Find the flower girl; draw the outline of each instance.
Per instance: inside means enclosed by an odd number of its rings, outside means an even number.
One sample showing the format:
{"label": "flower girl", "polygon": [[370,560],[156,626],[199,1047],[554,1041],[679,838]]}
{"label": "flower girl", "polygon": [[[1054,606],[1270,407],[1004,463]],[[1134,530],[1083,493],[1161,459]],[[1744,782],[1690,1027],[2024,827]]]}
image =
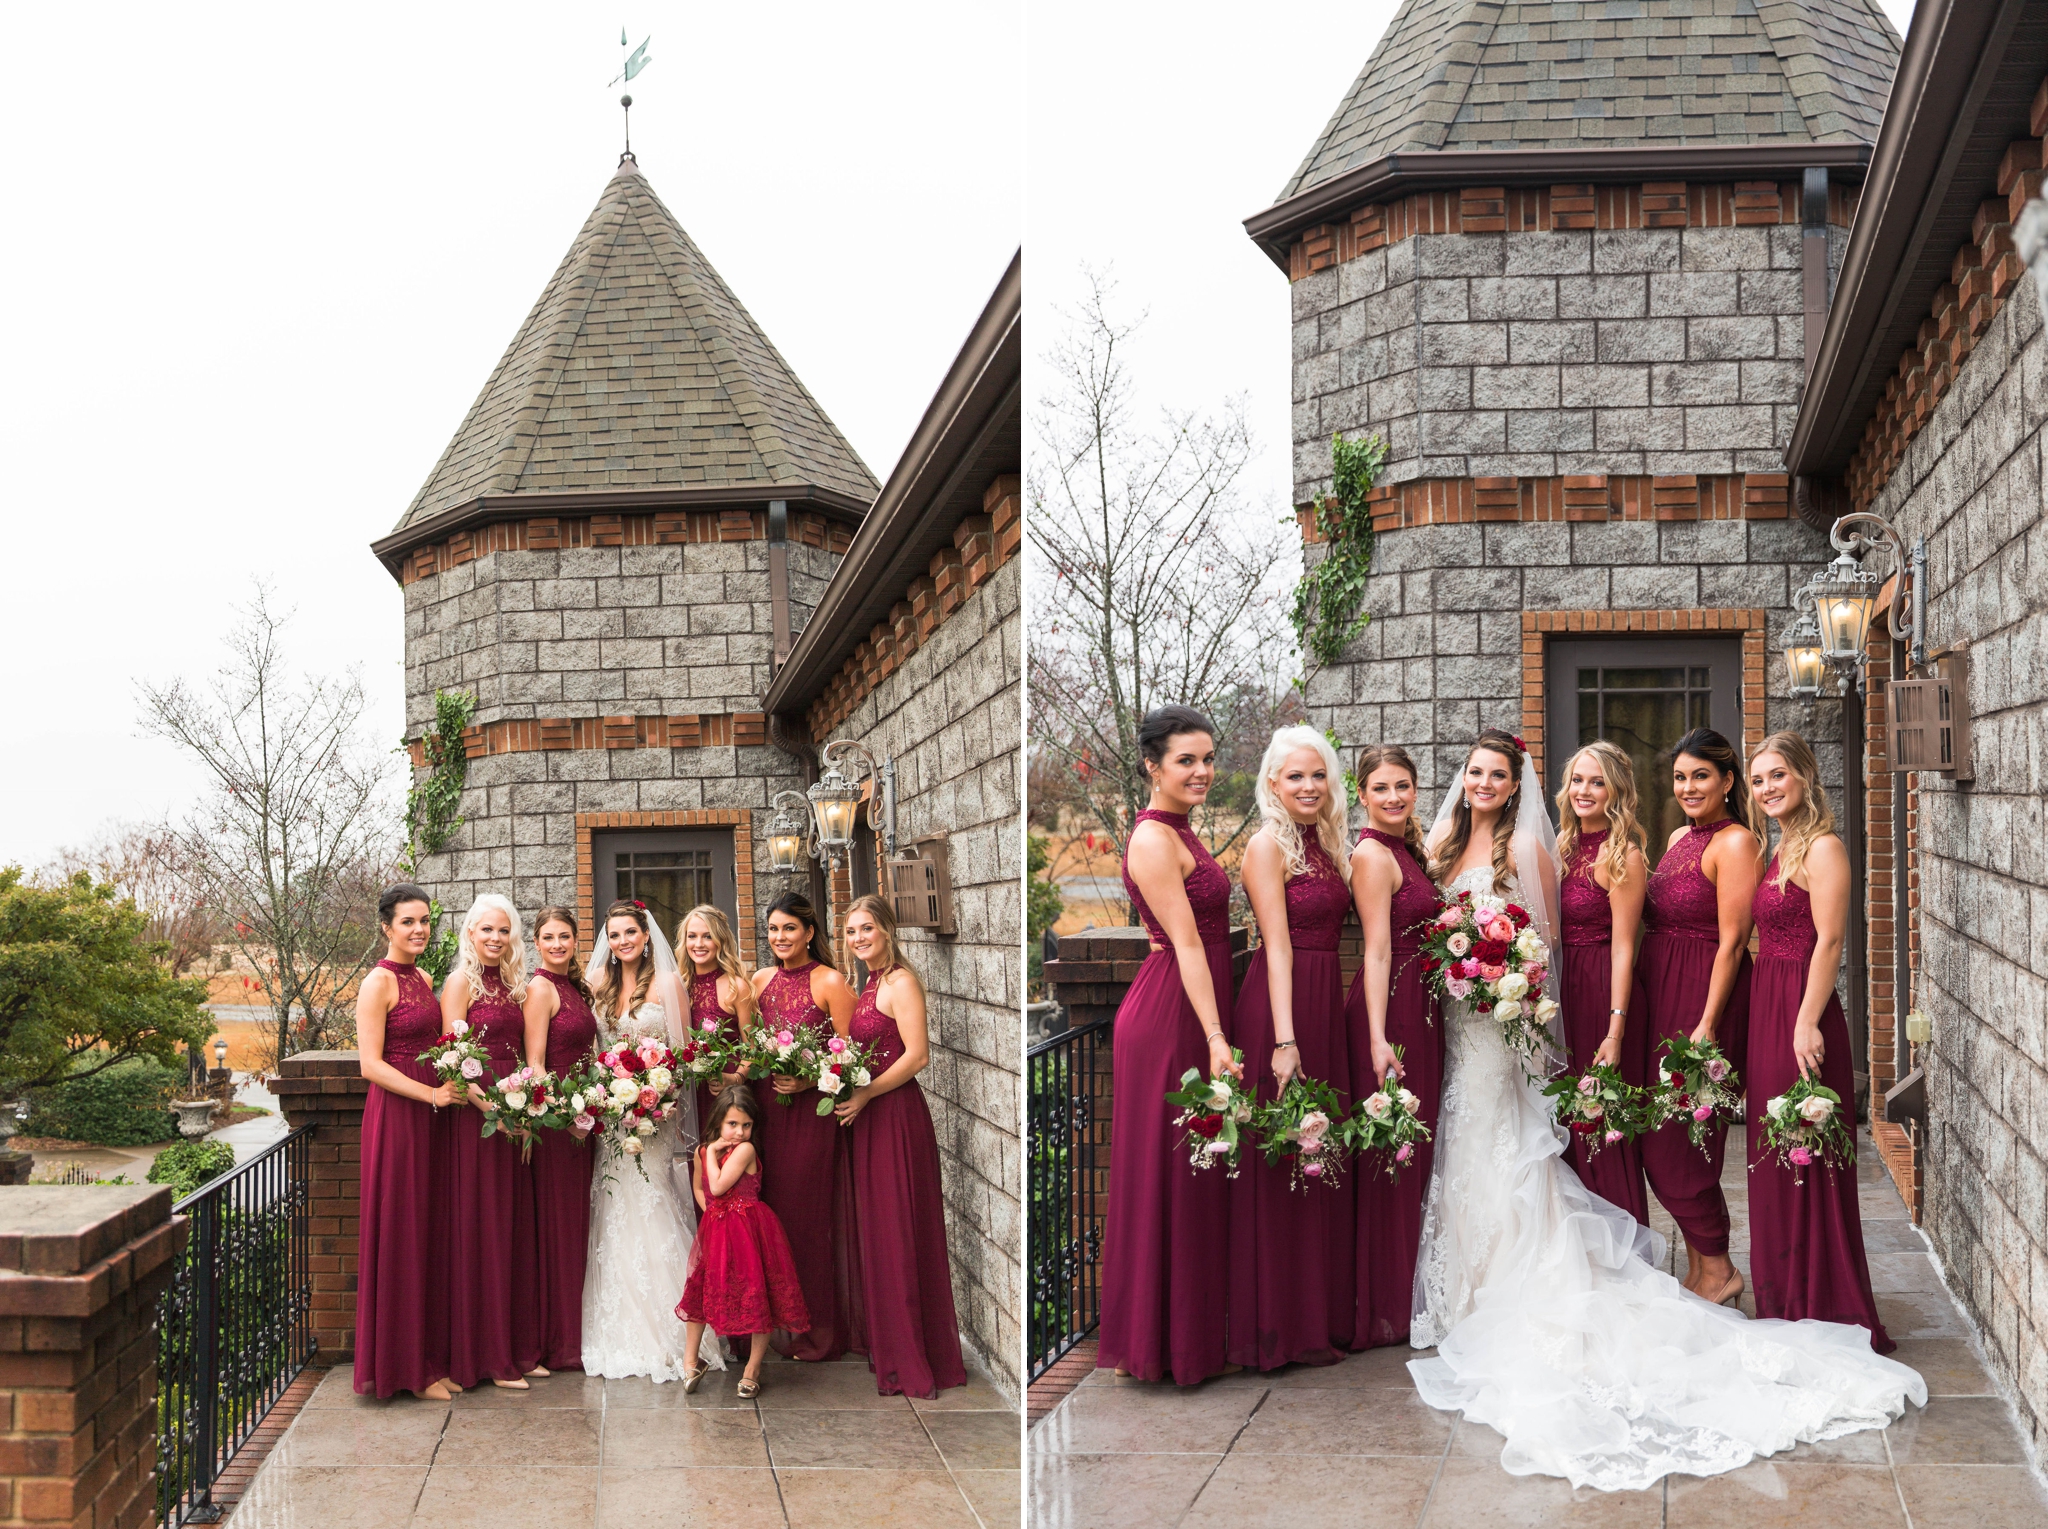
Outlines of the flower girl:
{"label": "flower girl", "polygon": [[774,1211],[759,1196],[761,1164],[753,1139],[759,1107],[749,1088],[739,1085],[725,1089],[713,1106],[693,1168],[693,1186],[701,1217],[689,1272],[676,1313],[686,1324],[684,1390],[692,1393],[708,1369],[698,1358],[706,1324],[726,1338],[750,1337],[751,1346],[737,1395],[744,1400],[759,1395],[761,1370],[771,1330],[806,1331],[811,1325],[788,1240]]}

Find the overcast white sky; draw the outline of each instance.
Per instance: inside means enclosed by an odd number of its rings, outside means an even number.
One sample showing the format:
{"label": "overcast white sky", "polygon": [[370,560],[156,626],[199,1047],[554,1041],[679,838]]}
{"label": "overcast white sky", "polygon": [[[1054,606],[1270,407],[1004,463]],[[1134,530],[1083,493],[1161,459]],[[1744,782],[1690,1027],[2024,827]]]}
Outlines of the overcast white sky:
{"label": "overcast white sky", "polygon": [[0,738],[0,862],[36,862],[110,818],[150,816],[190,799],[199,781],[167,748],[136,737],[133,679],[208,672],[230,612],[260,574],[298,611],[291,648],[315,668],[360,666],[376,697],[375,730],[395,740],[402,724],[400,591],[366,550],[397,521],[601,192],[620,151],[619,29],[653,37],[652,64],[634,83],[633,146],[649,179],[880,478],[888,472],[1021,237],[1020,11],[926,0],[729,6],[627,4],[227,5],[0,6],[0,268],[10,363],[0,377],[8,692]]}

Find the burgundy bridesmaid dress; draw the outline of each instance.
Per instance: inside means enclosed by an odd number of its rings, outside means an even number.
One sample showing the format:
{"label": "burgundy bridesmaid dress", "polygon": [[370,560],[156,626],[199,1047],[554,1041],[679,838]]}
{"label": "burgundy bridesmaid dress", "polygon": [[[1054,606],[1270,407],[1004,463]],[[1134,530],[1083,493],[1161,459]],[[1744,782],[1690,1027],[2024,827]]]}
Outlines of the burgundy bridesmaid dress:
{"label": "burgundy bridesmaid dress", "polygon": [[[436,1107],[371,1085],[362,1118],[354,1388],[359,1393],[388,1397],[399,1391],[419,1391],[449,1375],[449,1345],[445,1285],[439,1276],[446,1240],[435,1131]],[[437,1087],[440,1079],[416,1057],[439,1040],[440,1008],[428,979],[416,967],[386,959],[377,962],[397,980],[399,998],[387,1015],[382,1060],[427,1087]]]}
{"label": "burgundy bridesmaid dress", "polygon": [[[966,1384],[948,1260],[940,1159],[929,1109],[914,1077],[891,1092],[872,1098],[847,1130],[863,1336],[854,1346],[865,1350],[880,1394],[935,1398],[942,1389]],[[876,1077],[903,1056],[904,1046],[894,1019],[880,1011],[876,1001],[879,975],[869,977],[849,1025],[852,1040],[875,1048],[869,1071]]]}
{"label": "burgundy bridesmaid dress", "polygon": [[[539,1364],[542,1350],[541,1285],[533,1174],[516,1141],[503,1132],[482,1138],[482,1113],[465,1103],[438,1113],[444,1184],[436,1205],[449,1224],[447,1271],[451,1375],[458,1385],[469,1387],[491,1379],[515,1379]],[[467,1014],[473,1036],[486,1047],[492,1076],[502,1076],[523,1065],[524,1013],[491,967]]]}
{"label": "burgundy bridesmaid dress", "polygon": [[[1878,1317],[1862,1239],[1856,1164],[1838,1167],[1818,1162],[1800,1170],[1801,1182],[1764,1149],[1761,1121],[1765,1102],[1786,1092],[1800,1077],[1792,1041],[1817,939],[1809,892],[1788,881],[1782,891],[1774,885],[1775,856],[1752,901],[1760,945],[1750,992],[1748,1100],[1750,1279],[1759,1318],[1819,1319],[1867,1328],[1873,1350],[1883,1355],[1897,1348]],[[1855,1141],[1851,1042],[1839,998],[1831,991],[1818,1025],[1824,1047],[1820,1081],[1845,1101],[1841,1119]]]}
{"label": "burgundy bridesmaid dress", "polygon": [[[1229,1183],[1222,1169],[1193,1170],[1166,1098],[1190,1067],[1208,1075],[1209,1045],[1182,984],[1172,944],[1131,879],[1126,858],[1123,880],[1128,897],[1154,945],[1118,1008],[1113,1027],[1113,1065],[1117,1096],[1102,1255],[1098,1363],[1152,1381],[1170,1376],[1182,1386],[1197,1383],[1225,1369],[1229,1271]],[[1232,968],[1229,926],[1230,880],[1192,831],[1187,816],[1147,808],[1137,819],[1161,822],[1180,836],[1196,862],[1185,884],[1226,1038],[1232,1034]]]}
{"label": "burgundy bridesmaid dress", "polygon": [[[551,1369],[581,1367],[581,1323],[582,1294],[588,1251],[595,1139],[577,1139],[570,1130],[538,1131],[531,1157],[540,1285],[542,1364]],[[559,1077],[592,1053],[597,1023],[573,978],[543,970],[534,979],[551,981],[559,994],[559,1010],[549,1025],[545,1055],[546,1070]]]}
{"label": "burgundy bridesmaid dress", "polygon": [[[1410,1332],[1414,1274],[1433,1159],[1433,1143],[1424,1141],[1396,1179],[1389,1179],[1380,1166],[1361,1159],[1352,1169],[1356,1216],[1356,1314],[1353,1347],[1359,1349],[1406,1343]],[[1403,877],[1390,905],[1391,944],[1390,981],[1385,1023],[1386,1041],[1403,1049],[1404,1085],[1419,1098],[1419,1117],[1434,1132],[1438,1125],[1444,1078],[1445,1037],[1421,973],[1420,957],[1424,927],[1442,905],[1437,889],[1402,837],[1368,828],[1362,837],[1375,838],[1393,854]],[[1345,1006],[1353,1101],[1380,1087],[1372,1066],[1371,1034],[1362,966],[1349,988]]]}
{"label": "burgundy bridesmaid dress", "polygon": [[[835,1361],[848,1351],[844,1295],[849,1275],[841,1245],[850,1191],[843,1132],[833,1115],[817,1116],[815,1092],[800,1092],[786,1105],[774,1091],[771,1078],[754,1084],[762,1119],[755,1136],[761,1160],[761,1198],[776,1212],[792,1250],[812,1325],[806,1332],[789,1334],[775,1345],[789,1357],[809,1361]],[[834,1033],[829,1012],[811,999],[811,974],[820,963],[811,961],[798,968],[777,967],[759,998],[759,1022],[769,1030],[809,1028],[820,1046]]]}
{"label": "burgundy bridesmaid dress", "polygon": [[[1228,1359],[1264,1371],[1294,1362],[1333,1363],[1352,1345],[1355,1297],[1354,1192],[1349,1184],[1290,1189],[1291,1168],[1285,1161],[1271,1166],[1248,1148],[1239,1178],[1232,1187]],[[1297,1061],[1303,1075],[1332,1085],[1349,1106],[1353,1069],[1337,950],[1351,895],[1344,874],[1309,829],[1303,836],[1307,870],[1286,882],[1286,917],[1293,955],[1292,1006]],[[1263,1102],[1279,1091],[1270,1067],[1274,1038],[1266,949],[1255,951],[1234,1005],[1233,1038],[1244,1050],[1246,1074]]]}
{"label": "burgundy bridesmaid dress", "polygon": [[[1581,836],[1560,885],[1562,952],[1559,989],[1565,1039],[1571,1068],[1579,1071],[1590,1065],[1607,1035],[1612,1004],[1612,910],[1609,895],[1596,881],[1593,869],[1610,835],[1605,831]],[[1605,1147],[1589,1157],[1579,1136],[1569,1138],[1566,1158],[1588,1189],[1648,1225],[1648,1202],[1639,1144],[1633,1140]],[[1620,1074],[1630,1084],[1641,1088],[1647,1079],[1648,1004],[1639,973],[1634,976],[1619,1061]]]}
{"label": "burgundy bridesmaid dress", "polygon": [[[1690,1035],[1703,1014],[1720,938],[1716,888],[1699,867],[1712,836],[1735,822],[1724,819],[1705,827],[1691,825],[1666,852],[1648,881],[1644,919],[1646,930],[1636,969],[1648,1000],[1649,1024],[1644,1034],[1646,1068],[1656,1068],[1663,1038]],[[1677,1224],[1687,1241],[1702,1254],[1720,1255],[1728,1252],[1731,1219],[1720,1181],[1725,1151],[1726,1126],[1717,1121],[1709,1132],[1705,1152],[1692,1144],[1684,1124],[1673,1121],[1641,1139],[1642,1163],[1649,1187]],[[1742,1077],[1751,963],[1746,951],[1716,1030],[1717,1043]]]}
{"label": "burgundy bridesmaid dress", "polygon": [[[707,1021],[717,1021],[717,1038],[728,1042],[738,1038],[739,1024],[737,1015],[721,1006],[718,995],[719,971],[707,974],[692,974],[689,981],[690,1020],[692,1029],[701,1033]],[[712,1106],[720,1089],[715,1079],[710,1083],[700,1083],[696,1088],[697,1130],[700,1140],[704,1137]]]}

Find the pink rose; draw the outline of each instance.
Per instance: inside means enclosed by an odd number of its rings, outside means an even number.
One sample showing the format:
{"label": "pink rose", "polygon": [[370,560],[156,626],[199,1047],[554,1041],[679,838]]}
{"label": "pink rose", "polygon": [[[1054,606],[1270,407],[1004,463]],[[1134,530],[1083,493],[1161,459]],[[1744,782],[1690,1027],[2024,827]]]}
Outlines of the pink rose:
{"label": "pink rose", "polygon": [[1717,1083],[1723,1081],[1727,1076],[1730,1070],[1730,1064],[1722,1058],[1714,1058],[1707,1063],[1704,1070],[1708,1078]]}
{"label": "pink rose", "polygon": [[1501,965],[1487,964],[1481,964],[1478,968],[1477,976],[1489,982],[1498,981],[1505,973],[1505,967]]}
{"label": "pink rose", "polygon": [[1795,1165],[1802,1166],[1810,1165],[1813,1159],[1810,1150],[1804,1147],[1793,1147],[1788,1155]]}
{"label": "pink rose", "polygon": [[1464,910],[1458,906],[1452,905],[1444,908],[1437,917],[1436,922],[1440,927],[1449,928],[1454,928],[1465,918]]}
{"label": "pink rose", "polygon": [[1582,1094],[1592,1094],[1598,1091],[1599,1080],[1590,1074],[1581,1077],[1578,1082],[1577,1089]]}
{"label": "pink rose", "polygon": [[1404,1143],[1396,1151],[1395,1158],[1397,1162],[1405,1163],[1411,1160],[1413,1153],[1413,1148],[1411,1144]]}
{"label": "pink rose", "polygon": [[776,1036],[776,1045],[784,1047],[795,1045],[795,1033],[787,1028],[778,1032]]}
{"label": "pink rose", "polygon": [[639,1106],[643,1109],[652,1109],[659,1103],[660,1095],[650,1087],[643,1087],[640,1091],[638,1098]]}
{"label": "pink rose", "polygon": [[1712,1118],[1713,1112],[1711,1107],[1703,1105],[1695,1108],[1692,1112],[1692,1116],[1695,1121],[1704,1123]]}
{"label": "pink rose", "polygon": [[1446,981],[1446,990],[1451,999],[1462,1000],[1468,997],[1472,990],[1472,982],[1459,978],[1451,978]]}
{"label": "pink rose", "polygon": [[1461,931],[1450,935],[1446,942],[1446,948],[1452,956],[1462,957],[1469,951],[1471,942],[1468,936]]}
{"label": "pink rose", "polygon": [[1526,965],[1522,970],[1523,977],[1529,982],[1532,992],[1541,987],[1548,975],[1547,967],[1539,963]]}
{"label": "pink rose", "polygon": [[1513,925],[1506,919],[1497,917],[1482,925],[1482,933],[1487,940],[1503,943],[1511,942],[1515,936]]}
{"label": "pink rose", "polygon": [[1323,1172],[1323,1166],[1318,1162],[1310,1162],[1304,1166],[1303,1172],[1306,1177],[1319,1178]]}
{"label": "pink rose", "polygon": [[1474,959],[1468,958],[1457,964],[1457,975],[1468,980],[1475,978],[1480,974],[1480,964]]}
{"label": "pink rose", "polygon": [[1610,1145],[1620,1143],[1623,1138],[1623,1133],[1615,1129],[1610,1129],[1605,1134],[1605,1142]]}
{"label": "pink rose", "polygon": [[842,1038],[835,1035],[827,1043],[827,1051],[837,1054],[846,1050],[846,1041]]}

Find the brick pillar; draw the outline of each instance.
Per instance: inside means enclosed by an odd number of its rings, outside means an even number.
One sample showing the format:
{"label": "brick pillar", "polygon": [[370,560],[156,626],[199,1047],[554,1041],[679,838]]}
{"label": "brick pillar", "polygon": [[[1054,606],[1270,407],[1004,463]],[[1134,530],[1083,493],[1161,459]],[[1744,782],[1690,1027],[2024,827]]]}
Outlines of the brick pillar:
{"label": "brick pillar", "polygon": [[310,1144],[309,1226],[313,1329],[319,1350],[313,1363],[326,1367],[353,1359],[356,1304],[361,1120],[370,1085],[361,1075],[357,1051],[311,1051],[288,1057],[270,1086],[290,1126],[318,1125]]}
{"label": "brick pillar", "polygon": [[8,1524],[92,1525],[104,1529],[141,1529],[156,1522],[157,1304],[187,1238],[186,1218],[171,1215],[172,1191],[164,1186],[81,1187],[13,1187],[0,1194],[0,1520]]}

